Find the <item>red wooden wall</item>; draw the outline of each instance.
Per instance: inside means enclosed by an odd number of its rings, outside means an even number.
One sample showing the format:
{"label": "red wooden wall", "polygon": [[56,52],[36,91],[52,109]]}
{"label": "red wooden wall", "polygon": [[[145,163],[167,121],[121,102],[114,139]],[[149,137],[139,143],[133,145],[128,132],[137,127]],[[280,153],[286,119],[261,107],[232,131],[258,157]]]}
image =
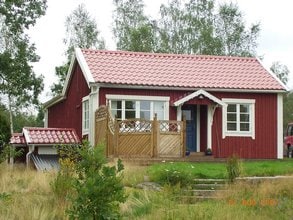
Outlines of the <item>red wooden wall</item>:
{"label": "red wooden wall", "polygon": [[226,137],[222,140],[222,109],[218,108],[215,112],[212,129],[213,134],[212,137],[212,147],[216,157],[227,157],[233,154],[235,154],[242,158],[277,158],[277,95],[268,93],[264,94],[255,94],[223,93],[214,93],[219,98],[232,98],[255,99],[255,140],[250,137]]}
{"label": "red wooden wall", "polygon": [[90,93],[90,90],[85,80],[79,65],[75,64],[74,72],[70,81],[68,91],[67,89],[66,99],[48,108],[48,127],[67,128],[75,128],[78,135],[81,140],[82,138],[82,98]]}

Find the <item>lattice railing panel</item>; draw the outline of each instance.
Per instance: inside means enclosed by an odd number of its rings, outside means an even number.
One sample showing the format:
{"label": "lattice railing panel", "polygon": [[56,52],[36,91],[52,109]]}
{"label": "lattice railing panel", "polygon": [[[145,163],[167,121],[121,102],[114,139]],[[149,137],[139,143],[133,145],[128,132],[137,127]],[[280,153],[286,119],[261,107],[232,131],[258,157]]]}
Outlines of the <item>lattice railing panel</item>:
{"label": "lattice railing panel", "polygon": [[133,120],[126,120],[120,121],[118,122],[119,130],[120,133],[129,133],[146,132],[151,132],[152,128],[152,122],[148,120],[139,120],[135,119]]}
{"label": "lattice railing panel", "polygon": [[183,125],[181,121],[159,121],[160,127],[159,125],[160,129],[160,132],[174,132],[178,133],[181,132]]}

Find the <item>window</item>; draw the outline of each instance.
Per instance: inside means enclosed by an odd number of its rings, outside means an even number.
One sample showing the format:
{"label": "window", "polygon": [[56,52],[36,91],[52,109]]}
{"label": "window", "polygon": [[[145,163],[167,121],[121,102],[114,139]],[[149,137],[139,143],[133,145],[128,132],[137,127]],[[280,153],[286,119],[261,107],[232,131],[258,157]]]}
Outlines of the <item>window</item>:
{"label": "window", "polygon": [[89,101],[88,97],[84,97],[86,98],[83,98],[82,107],[82,124],[83,132],[81,133],[85,134],[83,133],[88,133],[89,127]]}
{"label": "window", "polygon": [[109,101],[112,114],[113,117],[118,117],[116,118],[122,120],[126,119],[139,118],[148,120],[152,120],[157,113],[158,120],[168,120],[169,116],[168,111],[169,113],[169,97],[142,96],[137,96],[115,95],[106,95],[106,97]]}
{"label": "window", "polygon": [[255,134],[254,116],[255,100],[247,99],[223,99],[223,101],[228,105],[225,107],[223,107],[223,139],[227,136],[248,136],[253,138],[254,140]]}

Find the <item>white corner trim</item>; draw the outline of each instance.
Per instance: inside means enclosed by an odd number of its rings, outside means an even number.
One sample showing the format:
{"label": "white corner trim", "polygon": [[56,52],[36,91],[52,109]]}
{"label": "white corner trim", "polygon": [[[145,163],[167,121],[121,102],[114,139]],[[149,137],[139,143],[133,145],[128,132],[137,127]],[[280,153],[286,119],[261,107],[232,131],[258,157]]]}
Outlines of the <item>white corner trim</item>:
{"label": "white corner trim", "polygon": [[48,126],[48,109],[46,109],[48,108],[44,109],[44,127],[47,128]]}
{"label": "white corner trim", "polygon": [[279,159],[283,159],[283,96],[282,94],[278,94],[277,97],[277,158]]}
{"label": "white corner trim", "polygon": [[91,72],[87,63],[80,48],[75,48],[75,55],[78,62],[80,66],[84,76],[86,80],[89,87],[90,87],[90,83],[94,83],[95,82]]}
{"label": "white corner trim", "polygon": [[266,68],[261,60],[257,57],[256,58],[263,68],[277,81],[278,81],[279,84],[287,91],[289,91],[289,88],[275,75],[271,70]]}
{"label": "white corner trim", "polygon": [[194,92],[175,102],[174,103],[175,106],[177,106],[181,105],[186,102],[200,95],[202,95],[208,98],[218,104],[222,106],[223,106],[227,105],[222,101],[216,97],[209,93],[204,90],[200,89],[199,90]]}

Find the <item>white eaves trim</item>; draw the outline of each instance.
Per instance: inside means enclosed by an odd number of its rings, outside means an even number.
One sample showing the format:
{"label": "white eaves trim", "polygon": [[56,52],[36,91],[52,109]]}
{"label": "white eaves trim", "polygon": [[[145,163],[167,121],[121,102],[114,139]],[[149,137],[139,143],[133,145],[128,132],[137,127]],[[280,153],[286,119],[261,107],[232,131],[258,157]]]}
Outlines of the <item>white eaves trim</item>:
{"label": "white eaves trim", "polygon": [[192,93],[189,95],[175,102],[174,103],[175,106],[177,106],[181,105],[190,100],[201,95],[202,95],[208,98],[218,104],[222,106],[226,106],[226,103],[222,101],[216,97],[209,93],[204,90],[201,89],[197,91]]}
{"label": "white eaves trim", "polygon": [[24,127],[23,129],[23,133],[25,137],[25,139],[28,145],[29,144],[31,143],[31,140],[29,136],[28,132]]}
{"label": "white eaves trim", "polygon": [[82,53],[80,48],[75,48],[75,55],[78,62],[80,66],[86,80],[89,87],[90,87],[90,84],[95,82],[90,70],[86,61]]}
{"label": "white eaves trim", "polygon": [[157,101],[170,101],[170,97],[164,96],[147,96],[131,95],[118,95],[106,94],[106,99],[111,100],[138,100],[142,101],[144,100]]}
{"label": "white eaves trim", "polygon": [[266,68],[262,62],[257,56],[256,58],[263,68],[277,81],[278,81],[278,83],[285,89],[283,90],[289,91],[289,88],[275,75],[271,70]]}

